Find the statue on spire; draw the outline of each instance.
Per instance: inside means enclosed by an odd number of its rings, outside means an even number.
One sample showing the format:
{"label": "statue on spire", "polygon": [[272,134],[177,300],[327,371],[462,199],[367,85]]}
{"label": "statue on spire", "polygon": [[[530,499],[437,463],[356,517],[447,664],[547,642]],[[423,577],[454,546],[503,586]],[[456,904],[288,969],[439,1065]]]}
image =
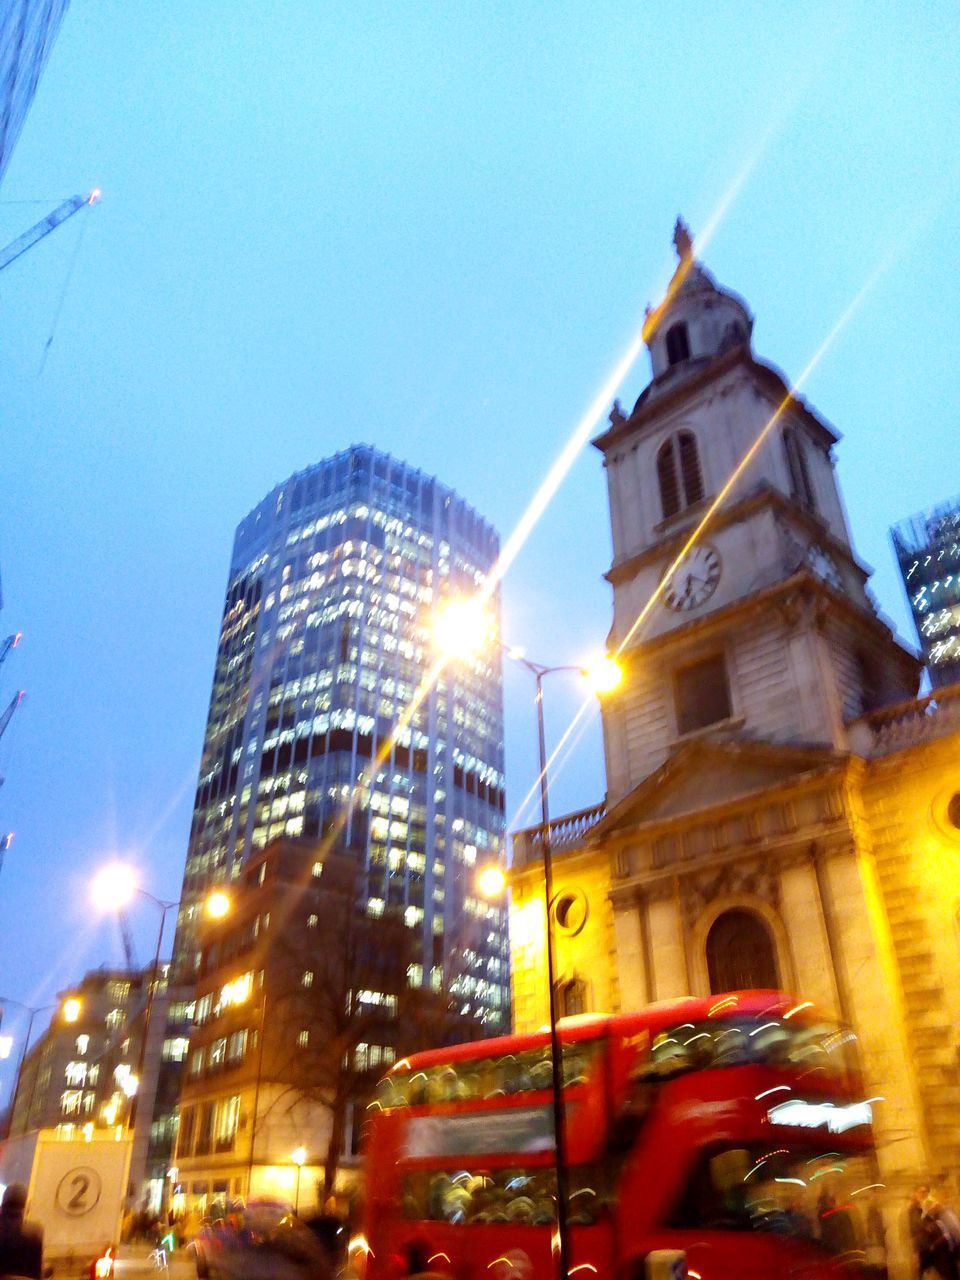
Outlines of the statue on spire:
{"label": "statue on spire", "polygon": [[688,227],[681,217],[677,217],[673,235],[673,243],[681,264],[693,258],[693,240]]}

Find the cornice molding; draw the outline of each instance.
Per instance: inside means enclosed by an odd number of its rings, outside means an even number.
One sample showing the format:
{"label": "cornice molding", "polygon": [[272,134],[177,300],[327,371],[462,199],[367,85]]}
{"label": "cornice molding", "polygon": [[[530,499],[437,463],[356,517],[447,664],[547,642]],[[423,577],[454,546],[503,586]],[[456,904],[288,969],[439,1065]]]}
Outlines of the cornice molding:
{"label": "cornice molding", "polygon": [[889,625],[878,615],[859,606],[841,592],[829,586],[805,567],[760,590],[741,597],[725,606],[649,639],[633,644],[618,656],[626,668],[644,663],[648,656],[665,649],[710,636],[715,632],[729,630],[733,624],[745,621],[759,613],[767,613],[799,592],[822,599],[839,615],[872,637],[890,645],[897,653],[905,668],[919,672],[920,659],[896,638]]}
{"label": "cornice molding", "polygon": [[801,832],[788,839],[771,839],[744,849],[663,867],[652,868],[623,880],[609,891],[608,897],[615,909],[646,900],[654,900],[672,893],[675,882],[679,881],[682,891],[685,884],[698,882],[723,873],[727,868],[756,869],[757,873],[776,874],[797,866],[809,865],[835,858],[856,856],[856,843],[848,823],[832,831],[818,832],[815,838]]}
{"label": "cornice molding", "polygon": [[[824,520],[799,505],[771,485],[764,483],[730,505],[723,505],[712,517],[702,536],[712,536],[714,531],[740,522],[758,512],[768,508],[800,525],[819,545],[849,560],[866,581],[872,571],[859,560],[849,545],[833,535]],[[603,577],[614,586],[631,578],[649,563],[678,552],[696,527],[707,505],[706,499],[668,522],[669,530],[662,539],[644,550],[612,564]]]}
{"label": "cornice molding", "polygon": [[651,399],[644,399],[657,380],[650,383],[629,417],[615,423],[591,442],[600,451],[605,452],[684,406],[689,400],[697,398],[704,389],[734,369],[742,369],[749,379],[769,393],[781,416],[786,419],[792,414],[800,418],[817,438],[819,443],[829,450],[841,437],[795,393],[782,373],[774,365],[755,359],[748,345],[742,344],[714,358],[700,370],[693,371],[673,387],[665,388]]}

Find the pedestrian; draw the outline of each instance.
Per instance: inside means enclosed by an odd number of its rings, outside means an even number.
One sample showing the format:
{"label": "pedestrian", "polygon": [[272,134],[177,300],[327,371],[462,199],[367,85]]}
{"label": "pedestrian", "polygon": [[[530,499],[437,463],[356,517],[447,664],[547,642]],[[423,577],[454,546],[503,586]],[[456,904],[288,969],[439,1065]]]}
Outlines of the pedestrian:
{"label": "pedestrian", "polygon": [[913,1191],[908,1204],[907,1218],[910,1237],[917,1259],[917,1280],[921,1280],[930,1263],[928,1252],[929,1232],[925,1223],[923,1207],[929,1192],[929,1185],[920,1183]]}
{"label": "pedestrian", "polygon": [[938,1196],[937,1201],[937,1218],[949,1241],[955,1255],[960,1256],[960,1218],[955,1211]]}
{"label": "pedestrian", "polygon": [[24,1277],[28,1280],[41,1280],[43,1273],[43,1235],[41,1226],[24,1220],[27,1193],[22,1184],[12,1183],[6,1188],[0,1208],[0,1276]]}
{"label": "pedestrian", "polygon": [[922,1224],[926,1237],[926,1251],[930,1266],[942,1280],[960,1280],[958,1268],[958,1256],[960,1252],[960,1234],[955,1231],[957,1223],[956,1217],[944,1207],[937,1196],[931,1194],[924,1199]]}

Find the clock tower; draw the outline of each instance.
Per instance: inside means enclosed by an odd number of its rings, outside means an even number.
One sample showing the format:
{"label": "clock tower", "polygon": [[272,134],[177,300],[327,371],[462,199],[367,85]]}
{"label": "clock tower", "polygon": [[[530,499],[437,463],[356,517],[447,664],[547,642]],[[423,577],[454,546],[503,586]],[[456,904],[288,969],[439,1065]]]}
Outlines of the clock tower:
{"label": "clock tower", "polygon": [[[607,474],[612,535],[613,620],[608,645],[625,667],[622,685],[602,702],[607,793],[600,803],[550,823],[557,998],[565,1012],[630,1010],[684,995],[780,987],[837,1014],[854,1029],[874,1117],[882,1179],[890,1191],[891,1276],[906,1275],[915,1261],[901,1229],[905,1196],[916,1182],[960,1167],[960,775],[960,684],[917,699],[920,661],[898,643],[867,590],[869,571],[853,550],[833,462],[838,435],[773,365],[754,354],[750,308],[697,261],[689,233],[679,222],[674,235],[679,260],[664,301],[647,313],[645,333],[653,375],[629,412],[614,404],[608,428],[596,439]],[[518,1030],[539,1027],[545,1019],[543,830],[536,828],[514,836],[511,878],[513,1006]]]}
{"label": "clock tower", "polygon": [[[653,376],[628,415],[615,405],[608,428],[594,443],[604,456],[612,524],[614,616],[609,642],[629,667],[623,696],[607,704],[604,719],[609,800],[617,800],[646,778],[680,744],[702,734],[847,749],[846,721],[861,713],[914,695],[919,677],[915,658],[897,643],[866,590],[868,572],[852,548],[834,467],[835,431],[791,389],[782,372],[752,352],[752,316],[742,298],[720,286],[694,255],[689,233],[679,220],[674,237],[679,261],[663,303],[647,312],[645,332]],[[734,484],[729,481],[747,454],[751,458]]]}

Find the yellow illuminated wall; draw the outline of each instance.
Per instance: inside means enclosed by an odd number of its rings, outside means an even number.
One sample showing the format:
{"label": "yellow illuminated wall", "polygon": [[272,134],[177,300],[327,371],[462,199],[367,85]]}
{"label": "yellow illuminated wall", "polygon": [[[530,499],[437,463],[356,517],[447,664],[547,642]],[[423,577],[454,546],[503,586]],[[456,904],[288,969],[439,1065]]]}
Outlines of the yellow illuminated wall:
{"label": "yellow illuminated wall", "polygon": [[[610,882],[607,850],[597,849],[554,861],[554,904],[575,897],[570,913],[570,927],[555,926],[557,980],[580,979],[586,983],[589,1011],[614,1013],[620,1010],[612,909],[609,899]],[[542,868],[537,866],[512,874],[510,926],[515,1031],[528,1032],[548,1023],[548,992],[546,970],[545,905]]]}
{"label": "yellow illuminated wall", "polygon": [[957,1121],[960,1094],[960,928],[960,802],[950,803],[960,792],[960,761],[957,734],[889,755],[866,766],[861,791],[865,842],[870,848],[902,990],[906,1036],[916,1076],[933,1174],[948,1173],[955,1177],[960,1164],[960,1132]]}

